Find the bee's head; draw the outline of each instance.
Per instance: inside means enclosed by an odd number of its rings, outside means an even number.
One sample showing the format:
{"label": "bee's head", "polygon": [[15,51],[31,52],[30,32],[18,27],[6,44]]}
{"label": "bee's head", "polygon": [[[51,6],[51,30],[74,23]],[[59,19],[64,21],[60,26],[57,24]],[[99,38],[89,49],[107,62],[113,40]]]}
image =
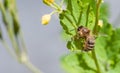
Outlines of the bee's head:
{"label": "bee's head", "polygon": [[79,27],[78,28],[78,33],[80,36],[81,37],[86,37],[90,34],[90,30],[88,28],[81,26]]}

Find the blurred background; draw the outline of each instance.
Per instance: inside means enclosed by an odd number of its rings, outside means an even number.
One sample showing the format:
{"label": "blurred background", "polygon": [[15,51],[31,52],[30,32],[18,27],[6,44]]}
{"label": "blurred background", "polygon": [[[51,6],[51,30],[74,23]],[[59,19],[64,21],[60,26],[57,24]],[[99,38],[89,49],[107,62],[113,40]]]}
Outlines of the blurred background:
{"label": "blurred background", "polygon": [[[42,3],[42,0],[17,0],[17,6],[18,10],[19,18],[21,25],[22,30],[24,34],[24,38],[28,49],[28,52],[31,62],[45,73],[64,73],[60,66],[60,58],[63,54],[67,54],[69,52],[66,47],[66,43],[62,40],[60,33],[61,33],[61,27],[59,23],[59,20],[57,14],[53,15],[52,18],[52,19],[48,25],[46,26],[41,25],[40,20],[42,15],[49,13],[53,10],[52,9]],[[4,49],[4,47],[0,42],[0,73],[31,73],[24,65],[20,64],[14,59],[10,56],[8,52]],[[104,0],[104,1],[109,3],[110,9],[110,16],[109,20],[116,28],[116,26],[120,26],[119,24],[119,20],[120,14],[119,16],[120,11],[120,7],[119,9],[120,4],[120,0]],[[0,24],[2,24],[1,18],[1,14],[0,17]],[[6,39],[7,41],[7,38]]]}

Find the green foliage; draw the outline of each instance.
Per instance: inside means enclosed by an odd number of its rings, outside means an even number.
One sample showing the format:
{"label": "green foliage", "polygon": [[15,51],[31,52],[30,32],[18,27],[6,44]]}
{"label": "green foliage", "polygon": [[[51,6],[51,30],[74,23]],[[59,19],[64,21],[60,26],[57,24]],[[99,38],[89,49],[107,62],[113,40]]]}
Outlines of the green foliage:
{"label": "green foliage", "polygon": [[90,56],[89,58],[89,55],[85,53],[80,53],[82,54],[78,53],[71,53],[63,57],[62,58],[61,60],[63,68],[65,68],[66,69],[68,73],[95,73],[96,72],[96,68],[94,62]]}
{"label": "green foliage", "polygon": [[106,3],[102,3],[101,5],[100,14],[100,19],[104,20],[104,23],[106,21],[107,22],[109,15],[109,7],[107,6],[110,6]]}
{"label": "green foliage", "polygon": [[[56,4],[52,6],[56,6],[54,7],[53,7],[59,14],[60,23],[63,29],[63,34],[64,36],[67,40],[67,48],[71,51],[72,51],[71,53],[62,57],[61,62],[63,68],[69,73],[120,73],[119,67],[120,67],[120,28],[113,28],[113,27],[108,21],[109,13],[108,8],[108,4],[104,3],[102,3],[102,0],[65,0],[66,5],[66,9],[62,11],[62,7]],[[86,37],[91,37],[94,36],[96,37],[95,42],[95,47],[90,51],[83,51],[83,49],[87,49],[85,47],[86,45]],[[77,30],[79,26],[82,26],[88,28],[86,29],[90,29],[90,34],[84,37],[80,36],[80,34],[78,34],[82,31],[77,32],[79,31]],[[91,47],[91,43],[87,41],[87,47],[90,48]],[[63,1],[64,0],[60,1],[63,2]],[[91,41],[90,39],[89,41]],[[92,44],[93,46],[93,43]],[[89,44],[89,47],[88,46]]]}
{"label": "green foliage", "polygon": [[[81,0],[68,0],[68,2],[67,9],[63,11],[60,15],[60,22],[63,27],[63,28],[67,28],[68,29],[64,29],[67,33],[68,35],[69,33],[74,35],[75,33],[75,29],[79,26],[81,25],[90,27],[91,31],[93,29],[95,22],[95,11],[94,13],[95,9],[95,1],[93,0],[86,0],[88,1],[84,0],[83,1]],[[72,30],[74,31],[69,31]]]}
{"label": "green foliage", "polygon": [[[93,29],[95,22],[95,11],[96,9],[95,4],[95,0],[86,0],[88,1],[84,0],[68,0],[67,5],[68,3],[67,8],[67,9],[62,12],[59,17],[60,19],[60,23],[63,28],[63,30],[66,32],[64,33],[71,36],[71,37],[75,36],[77,32],[76,31],[78,27],[82,25],[83,26],[89,27],[90,30],[94,30]],[[77,40],[72,41],[74,40],[72,40],[68,42],[67,47],[72,50],[76,50],[74,49],[78,50],[82,49],[82,46],[81,46],[83,43],[81,39]]]}
{"label": "green foliage", "polygon": [[[87,52],[79,51],[83,49],[83,45],[84,45],[83,41],[85,40],[81,39],[74,39],[77,38],[77,28],[82,25],[88,27],[92,32],[95,25],[96,15],[96,0],[67,0],[67,6],[66,10],[65,10],[61,13],[59,17],[60,17],[60,21],[61,25],[63,28],[66,38],[69,34],[69,40],[67,43],[67,48],[72,51],[76,51],[62,57],[61,62],[63,68],[69,73],[119,73],[120,71],[119,69],[120,65],[120,32],[120,28],[113,28],[111,24],[108,21],[109,14],[108,13],[108,5],[103,3],[100,8],[99,16],[98,20],[103,20],[103,24],[102,28],[98,27],[100,28],[96,39],[95,46],[95,51],[98,62],[98,63],[100,67],[101,72],[99,72],[97,68],[95,63],[94,58],[91,52]],[[71,39],[70,37],[71,35]]]}
{"label": "green foliage", "polygon": [[83,42],[82,41],[84,40],[80,39],[76,39],[74,40],[68,41],[67,46],[67,48],[71,50],[72,51],[76,50],[80,50],[84,47],[80,45],[83,45]]}

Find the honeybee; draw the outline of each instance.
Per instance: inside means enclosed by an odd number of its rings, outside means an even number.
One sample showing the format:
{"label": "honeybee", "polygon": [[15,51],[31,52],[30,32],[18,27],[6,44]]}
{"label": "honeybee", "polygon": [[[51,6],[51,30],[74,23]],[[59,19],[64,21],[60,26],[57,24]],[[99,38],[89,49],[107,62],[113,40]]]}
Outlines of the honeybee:
{"label": "honeybee", "polygon": [[84,52],[85,51],[89,51],[93,49],[94,47],[95,41],[95,37],[94,36],[90,34],[90,30],[88,28],[81,26],[79,28],[78,26],[78,31],[79,37],[84,38],[85,39],[83,47]]}

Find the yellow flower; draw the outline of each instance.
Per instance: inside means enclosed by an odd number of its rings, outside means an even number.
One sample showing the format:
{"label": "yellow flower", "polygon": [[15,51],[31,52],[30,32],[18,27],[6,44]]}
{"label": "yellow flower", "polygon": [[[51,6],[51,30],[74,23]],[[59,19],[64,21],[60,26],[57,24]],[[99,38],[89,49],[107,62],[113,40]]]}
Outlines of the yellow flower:
{"label": "yellow flower", "polygon": [[98,23],[98,24],[101,28],[103,25],[103,20],[99,20]]}
{"label": "yellow flower", "polygon": [[41,24],[42,23],[44,25],[46,25],[50,22],[51,16],[50,14],[45,14],[47,15],[43,15],[42,18]]}
{"label": "yellow flower", "polygon": [[50,5],[54,3],[54,0],[43,0],[44,3],[48,5]]}

